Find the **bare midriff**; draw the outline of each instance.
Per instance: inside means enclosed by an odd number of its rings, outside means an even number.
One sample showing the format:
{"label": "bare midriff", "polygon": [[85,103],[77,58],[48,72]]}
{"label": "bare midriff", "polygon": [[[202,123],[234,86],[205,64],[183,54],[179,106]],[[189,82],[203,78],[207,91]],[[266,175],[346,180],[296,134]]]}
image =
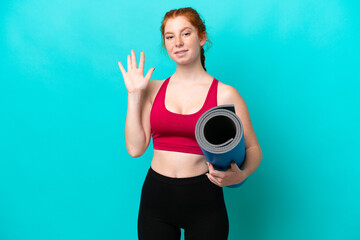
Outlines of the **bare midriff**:
{"label": "bare midriff", "polygon": [[176,152],[172,151],[158,150],[154,149],[154,153],[153,158],[151,164],[151,168],[158,173],[165,176],[176,178],[182,178],[198,176],[208,172],[208,167],[206,164],[206,159],[204,155],[193,154],[189,153]]}

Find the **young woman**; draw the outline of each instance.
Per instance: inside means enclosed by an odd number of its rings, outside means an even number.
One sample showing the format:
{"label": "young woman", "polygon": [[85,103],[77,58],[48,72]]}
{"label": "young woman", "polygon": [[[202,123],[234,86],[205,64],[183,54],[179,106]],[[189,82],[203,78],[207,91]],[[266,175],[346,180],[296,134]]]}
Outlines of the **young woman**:
{"label": "young woman", "polygon": [[[228,216],[224,200],[222,187],[242,182],[246,178],[256,170],[263,156],[251,123],[247,107],[244,101],[236,89],[219,81],[206,72],[204,63],[205,59],[203,46],[207,40],[206,28],[198,13],[193,8],[181,8],[166,12],[161,27],[163,44],[172,60],[176,63],[176,72],[165,80],[149,80],[155,68],[151,68],[144,77],[144,52],[140,53],[140,60],[138,68],[134,50],[127,58],[127,73],[120,61],[119,65],[128,93],[128,104],[125,128],[125,136],[127,151],[133,157],[139,157],[145,152],[149,144],[151,136],[153,136],[154,155],[142,189],[141,199],[138,220],[138,233],[139,239],[148,239],[165,240],[180,239],[180,228],[185,229],[185,239],[214,239],[218,240],[227,239],[229,228]],[[217,105],[234,104],[236,112],[243,123],[246,152],[246,157],[241,170],[234,162],[228,171],[216,171],[206,160],[195,138],[195,125],[199,117],[207,110]]]}

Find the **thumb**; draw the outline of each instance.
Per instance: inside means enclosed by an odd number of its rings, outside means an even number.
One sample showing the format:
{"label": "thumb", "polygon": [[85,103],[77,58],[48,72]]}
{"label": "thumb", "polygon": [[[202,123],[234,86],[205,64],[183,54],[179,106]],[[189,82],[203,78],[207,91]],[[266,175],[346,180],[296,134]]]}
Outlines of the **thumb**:
{"label": "thumb", "polygon": [[155,70],[155,68],[151,68],[147,73],[145,77],[145,78],[150,80],[154,70]]}
{"label": "thumb", "polygon": [[238,167],[235,161],[232,161],[231,164],[231,168],[234,169],[238,168]]}

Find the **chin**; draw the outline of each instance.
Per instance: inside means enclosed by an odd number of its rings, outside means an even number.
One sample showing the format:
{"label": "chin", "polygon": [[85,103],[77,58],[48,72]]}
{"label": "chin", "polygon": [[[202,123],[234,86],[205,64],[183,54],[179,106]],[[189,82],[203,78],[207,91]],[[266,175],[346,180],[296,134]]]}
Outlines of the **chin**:
{"label": "chin", "polygon": [[178,65],[187,66],[185,65],[190,65],[193,63],[190,61],[176,61],[174,62]]}
{"label": "chin", "polygon": [[178,64],[185,65],[190,64],[194,61],[193,59],[185,58],[180,58],[182,59],[175,57],[177,56],[173,56],[171,59],[176,63]]}

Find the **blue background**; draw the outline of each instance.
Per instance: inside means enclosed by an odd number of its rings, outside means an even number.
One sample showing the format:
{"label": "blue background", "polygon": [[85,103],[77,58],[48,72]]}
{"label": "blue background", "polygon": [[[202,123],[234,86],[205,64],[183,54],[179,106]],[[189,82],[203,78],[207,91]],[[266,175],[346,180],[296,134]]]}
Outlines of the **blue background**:
{"label": "blue background", "polygon": [[360,239],[360,188],[359,127],[360,5],[358,1],[323,0],[251,1],[185,1],[96,1],[74,0],[50,1],[1,1],[0,36],[0,240],[137,239],[137,216],[142,185],[152,157],[152,143],[145,154],[139,158],[132,158],[126,153],[124,132],[127,104],[127,93],[117,61],[126,62],[126,57],[133,48],[137,55],[143,50],[146,56],[145,71],[156,66],[152,79],[165,79],[175,71],[175,65],[161,47],[160,25],[165,12],[175,8],[190,6],[196,9],[204,19],[212,46],[206,53],[206,66],[209,73],[221,81],[236,87],[247,103],[254,128],[263,151],[262,164],[241,188],[235,189],[224,188],[230,223],[230,239]]}

